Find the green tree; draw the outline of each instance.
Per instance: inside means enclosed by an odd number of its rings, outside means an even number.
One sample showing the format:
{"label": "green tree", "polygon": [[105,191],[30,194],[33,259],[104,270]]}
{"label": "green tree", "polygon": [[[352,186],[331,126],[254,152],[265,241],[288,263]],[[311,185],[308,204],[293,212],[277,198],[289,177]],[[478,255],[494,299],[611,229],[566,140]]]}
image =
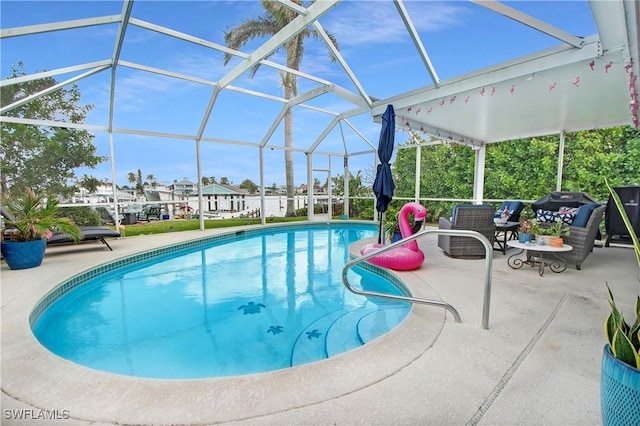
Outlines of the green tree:
{"label": "green tree", "polygon": [[258,187],[258,185],[253,182],[253,181],[249,179],[245,179],[238,187],[246,190],[250,193],[253,194],[257,191]]}
{"label": "green tree", "polygon": [[[92,143],[95,136],[86,131],[67,127],[36,126],[24,124],[1,122],[0,127],[0,138],[3,142],[0,146],[0,185],[4,194],[10,189],[18,192],[30,187],[39,192],[64,195],[70,195],[72,189],[67,186],[67,180],[75,176],[73,170],[79,167],[94,168],[108,158],[96,155],[96,146]],[[54,91],[7,111],[5,116],[18,118],[63,121],[79,124],[84,122],[93,105],[80,105],[80,92],[76,84],[67,88]],[[53,78],[48,77],[5,86],[0,93],[0,106],[4,107],[58,84]],[[21,62],[11,68],[10,79],[26,75]]]}
{"label": "green tree", "polygon": [[[640,184],[640,130],[627,126],[567,133],[565,137],[562,190],[588,193],[597,200],[604,201],[608,199],[608,190],[604,182],[606,176],[614,186],[635,185]],[[488,145],[486,153],[484,199],[511,199],[536,200],[555,190],[559,147],[559,135],[552,135],[497,143]],[[471,148],[455,144],[421,146],[421,198],[470,198],[472,194],[474,154]],[[398,150],[393,167],[393,173],[396,186],[394,197],[413,197],[415,184],[415,160],[416,156],[415,141],[403,145],[408,148]],[[429,203],[429,220],[437,220],[438,216],[449,214],[456,201]],[[401,202],[394,199],[392,207],[396,204]],[[421,138],[414,138],[418,143]]]}
{"label": "green tree", "polygon": [[225,185],[229,185],[230,183],[228,177],[221,177],[220,180],[220,184]]}
{"label": "green tree", "polygon": [[[373,201],[370,199],[366,199],[363,197],[370,197],[372,193],[371,187],[364,184],[363,179],[362,172],[358,171],[354,177],[349,171],[349,214],[353,217],[370,217],[373,210]],[[332,178],[334,186],[334,192],[337,197],[344,197],[344,176],[339,174]]]}
{"label": "green tree", "polygon": [[137,179],[136,174],[133,172],[129,172],[127,175],[127,179],[129,183],[136,183]]}
{"label": "green tree", "polygon": [[87,190],[89,194],[93,194],[97,192],[98,187],[100,186],[102,182],[98,179],[92,176],[90,176],[86,174],[85,173],[79,183],[80,183],[81,186]]}
{"label": "green tree", "polygon": [[487,148],[485,168],[485,198],[502,199],[516,198],[521,199],[537,199],[554,190],[556,185],[557,162],[560,138],[556,135],[489,144]]}
{"label": "green tree", "polygon": [[216,178],[212,176],[213,177],[205,177],[203,176],[201,180],[202,180],[202,185],[205,186],[211,185],[217,183],[216,180]]}
{"label": "green tree", "polygon": [[[249,19],[237,27],[225,33],[224,37],[226,45],[235,50],[239,50],[248,42],[256,38],[275,35],[298,16],[296,12],[272,0],[261,0],[262,7],[265,11],[264,15],[255,19]],[[287,201],[286,216],[295,216],[294,152],[289,148],[293,148],[293,118],[291,109],[287,109],[284,120],[285,168],[286,175]],[[269,56],[284,49],[286,53],[286,64],[288,68],[299,70],[304,54],[304,40],[308,37],[318,38],[319,34],[310,26],[288,41],[281,48],[274,51]],[[298,95],[296,75],[285,73],[281,75],[285,99],[289,100]],[[326,34],[333,45],[338,48],[337,42],[333,34]],[[225,53],[224,64],[228,64],[233,55]],[[251,77],[254,76],[259,67],[258,63],[251,71]],[[303,0],[290,0],[299,5],[303,5]],[[329,50],[331,61],[337,60]]]}
{"label": "green tree", "polygon": [[156,176],[152,174],[148,174],[146,178],[150,183],[151,181],[151,187],[155,189],[157,185],[157,180]]}
{"label": "green tree", "polygon": [[139,192],[137,193],[141,193],[144,191],[143,184],[142,174],[141,169],[138,169],[137,173],[136,186],[136,190]]}

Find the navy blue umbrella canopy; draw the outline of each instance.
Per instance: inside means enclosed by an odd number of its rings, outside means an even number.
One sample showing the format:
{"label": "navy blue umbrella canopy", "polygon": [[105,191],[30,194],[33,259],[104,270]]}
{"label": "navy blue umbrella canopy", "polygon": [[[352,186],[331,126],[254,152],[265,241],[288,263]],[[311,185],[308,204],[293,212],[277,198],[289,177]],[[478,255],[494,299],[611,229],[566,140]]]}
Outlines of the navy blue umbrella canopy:
{"label": "navy blue umbrella canopy", "polygon": [[379,140],[378,153],[380,163],[377,167],[376,175],[373,186],[373,191],[376,197],[376,208],[380,216],[380,231],[378,241],[380,244],[382,235],[382,214],[387,210],[388,206],[392,199],[395,186],[391,172],[390,160],[393,152],[395,136],[395,113],[392,105],[388,105],[386,110],[382,116],[382,126]]}

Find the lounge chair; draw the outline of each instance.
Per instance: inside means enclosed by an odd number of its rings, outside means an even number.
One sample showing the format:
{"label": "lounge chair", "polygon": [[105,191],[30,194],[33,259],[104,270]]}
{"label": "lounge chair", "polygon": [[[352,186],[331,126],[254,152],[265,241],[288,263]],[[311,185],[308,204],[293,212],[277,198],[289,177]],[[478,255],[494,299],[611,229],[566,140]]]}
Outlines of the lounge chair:
{"label": "lounge chair", "polygon": [[[114,250],[112,248],[105,239],[105,237],[111,237],[116,238],[122,236],[119,232],[103,226],[79,226],[80,230],[83,236],[79,242],[86,242],[100,240],[110,251]],[[54,233],[51,238],[47,239],[47,245],[53,245],[75,243],[75,241],[66,234],[62,233]]]}
{"label": "lounge chair", "polygon": [[[152,218],[160,220],[162,215],[161,208],[160,204],[145,204],[139,214],[140,217],[149,222]],[[145,190],[145,197],[148,202],[158,202],[162,200],[158,191],[150,190]]]}
{"label": "lounge chair", "polygon": [[[122,236],[119,232],[105,226],[78,226],[83,236],[83,238],[78,242],[84,242],[100,240],[109,250],[113,250],[105,239],[107,237],[111,237],[116,238]],[[62,233],[54,233],[51,238],[47,239],[47,245],[75,243],[75,241],[66,234]],[[13,220],[13,215],[3,208],[1,208],[0,213],[6,220],[11,221]],[[11,231],[11,227],[2,230],[5,238],[10,238]]]}
{"label": "lounge chair", "polygon": [[[489,241],[493,246],[496,226],[493,220],[496,209],[492,206],[486,205],[456,205],[451,219],[439,217],[439,229],[459,229],[476,231],[486,236]],[[438,235],[438,246],[448,255],[452,257],[470,258],[485,257],[485,248],[483,244],[475,238],[443,235]]]}

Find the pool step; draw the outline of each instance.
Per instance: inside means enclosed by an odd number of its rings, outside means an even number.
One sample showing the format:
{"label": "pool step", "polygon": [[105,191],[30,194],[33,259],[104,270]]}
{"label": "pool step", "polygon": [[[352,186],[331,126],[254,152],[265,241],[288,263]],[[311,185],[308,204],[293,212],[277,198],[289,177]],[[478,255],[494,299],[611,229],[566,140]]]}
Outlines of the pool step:
{"label": "pool step", "polygon": [[345,313],[341,310],[337,310],[326,315],[313,322],[302,331],[297,338],[292,348],[291,355],[291,366],[304,364],[326,358],[325,339],[325,335],[330,327],[338,318]]}
{"label": "pool step", "polygon": [[409,305],[404,306],[397,306],[384,308],[376,310],[362,317],[357,325],[357,333],[360,341],[365,344],[390,331],[406,317],[411,309]]}
{"label": "pool step", "polygon": [[364,317],[378,309],[374,304],[348,313],[335,320],[331,325],[325,337],[325,343],[327,356],[330,357],[353,349],[363,344],[358,335],[357,329],[359,321]]}
{"label": "pool step", "polygon": [[410,305],[388,304],[369,304],[356,310],[346,313],[341,310],[330,313],[312,323],[299,335],[294,344],[291,353],[291,366],[299,365],[324,359],[356,348],[372,340],[389,331],[407,315],[410,309]]}

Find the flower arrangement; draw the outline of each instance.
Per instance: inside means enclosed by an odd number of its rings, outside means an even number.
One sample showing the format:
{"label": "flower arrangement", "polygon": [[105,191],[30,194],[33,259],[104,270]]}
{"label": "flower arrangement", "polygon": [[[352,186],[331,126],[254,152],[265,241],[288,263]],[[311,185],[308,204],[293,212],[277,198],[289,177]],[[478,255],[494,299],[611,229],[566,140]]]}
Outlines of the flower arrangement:
{"label": "flower arrangement", "polygon": [[519,232],[525,234],[530,234],[532,230],[532,224],[530,219],[523,219],[520,224]]}

